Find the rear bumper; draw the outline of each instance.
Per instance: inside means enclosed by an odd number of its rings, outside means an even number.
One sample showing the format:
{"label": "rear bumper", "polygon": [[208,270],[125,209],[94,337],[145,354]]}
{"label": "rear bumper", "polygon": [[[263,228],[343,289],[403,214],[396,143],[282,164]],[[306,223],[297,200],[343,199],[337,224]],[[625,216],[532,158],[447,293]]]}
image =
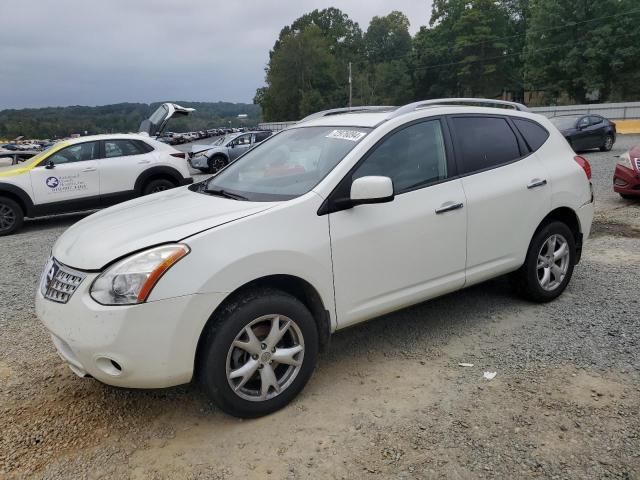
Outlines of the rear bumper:
{"label": "rear bumper", "polygon": [[636,195],[640,196],[640,173],[617,163],[613,178],[613,188],[615,192],[627,195]]}

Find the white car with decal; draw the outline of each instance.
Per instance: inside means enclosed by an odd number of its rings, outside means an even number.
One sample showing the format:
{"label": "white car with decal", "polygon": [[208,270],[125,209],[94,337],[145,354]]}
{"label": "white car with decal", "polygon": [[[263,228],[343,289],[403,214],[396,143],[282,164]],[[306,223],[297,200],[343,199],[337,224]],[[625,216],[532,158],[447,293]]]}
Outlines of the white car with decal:
{"label": "white car with decal", "polygon": [[186,154],[151,137],[158,135],[172,116],[188,114],[192,110],[172,104],[163,104],[146,120],[141,123],[140,134],[100,135],[88,136],[60,142],[24,162],[0,168],[0,236],[13,233],[21,227],[24,217],[34,217],[76,211],[98,209],[139,196],[157,192],[193,182],[187,163]]}
{"label": "white car with decal", "polygon": [[[264,415],[286,405],[301,390],[313,372],[320,351],[334,331],[508,273],[518,291],[535,302],[551,301],[566,289],[590,231],[594,208],[589,163],[575,154],[561,134],[546,117],[531,113],[523,105],[491,100],[464,100],[477,106],[452,106],[459,98],[390,107],[359,107],[350,112],[321,112],[269,138],[212,177],[191,186],[138,199],[96,213],[75,224],[56,241],[36,295],[36,313],[50,332],[59,354],[77,374],[122,387],[149,388],[167,387],[197,379],[211,398],[227,413],[244,417]],[[477,103],[515,108],[485,108]]]}

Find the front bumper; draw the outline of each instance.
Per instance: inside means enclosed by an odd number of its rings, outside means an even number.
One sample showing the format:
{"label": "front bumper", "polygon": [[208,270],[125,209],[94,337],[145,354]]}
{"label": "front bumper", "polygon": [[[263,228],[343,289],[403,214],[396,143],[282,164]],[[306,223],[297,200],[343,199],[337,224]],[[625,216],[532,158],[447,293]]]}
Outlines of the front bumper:
{"label": "front bumper", "polygon": [[36,295],[36,314],[49,331],[60,356],[78,376],[91,376],[106,384],[134,388],[159,388],[188,383],[193,375],[196,350],[199,338],[207,321],[212,313],[225,297],[223,293],[196,294],[154,301],[132,306],[103,306],[95,302],[89,295],[89,288],[97,274],[93,273],[88,275],[65,305],[45,299],[39,289]]}
{"label": "front bumper", "polygon": [[615,192],[627,195],[635,195],[640,196],[640,173],[617,163],[614,173],[613,180],[613,188]]}
{"label": "front bumper", "polygon": [[193,156],[189,158],[189,164],[190,164],[192,168],[201,169],[208,168],[208,159],[206,156],[200,155],[196,155],[198,156]]}

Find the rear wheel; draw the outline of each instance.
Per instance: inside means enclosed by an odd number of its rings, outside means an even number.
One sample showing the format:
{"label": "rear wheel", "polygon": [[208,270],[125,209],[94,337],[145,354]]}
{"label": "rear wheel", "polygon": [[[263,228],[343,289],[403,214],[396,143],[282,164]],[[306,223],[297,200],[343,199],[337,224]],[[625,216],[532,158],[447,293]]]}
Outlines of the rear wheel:
{"label": "rear wheel", "polygon": [[208,167],[209,173],[215,173],[225,167],[228,163],[227,158],[222,155],[213,155],[208,161]]}
{"label": "rear wheel", "polygon": [[534,236],[531,242],[524,265],[514,274],[514,285],[519,293],[530,300],[538,302],[548,302],[558,297],[564,290],[570,281],[576,259],[576,251],[574,235],[567,225],[558,221],[552,221],[539,230]]}
{"label": "rear wheel", "polygon": [[614,143],[614,139],[612,135],[608,134],[607,134],[604,141],[603,145],[600,148],[601,151],[610,151],[612,148]]}
{"label": "rear wheel", "polygon": [[143,195],[146,195],[159,192],[170,189],[175,187],[176,185],[175,183],[167,179],[161,178],[162,179],[157,179],[149,181],[145,186],[143,190]]}
{"label": "rear wheel", "polygon": [[199,358],[198,373],[201,384],[208,395],[222,410],[231,415],[248,418],[266,415],[287,405],[302,389],[310,377],[316,365],[318,349],[318,336],[315,322],[310,312],[297,298],[277,290],[264,289],[247,292],[239,302],[230,303],[207,331]]}
{"label": "rear wheel", "polygon": [[10,198],[0,197],[0,236],[8,235],[13,233],[19,229],[22,226],[24,218],[24,214],[19,204]]}
{"label": "rear wheel", "polygon": [[630,200],[636,200],[640,199],[640,196],[636,196],[625,194],[620,193],[620,195],[623,199]]}

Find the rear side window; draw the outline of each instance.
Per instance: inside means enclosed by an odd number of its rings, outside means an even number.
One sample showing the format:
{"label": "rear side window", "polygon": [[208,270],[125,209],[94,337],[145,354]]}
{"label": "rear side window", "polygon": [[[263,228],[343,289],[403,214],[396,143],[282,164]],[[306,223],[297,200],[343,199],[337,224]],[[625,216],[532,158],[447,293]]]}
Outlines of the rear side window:
{"label": "rear side window", "polygon": [[500,117],[490,117],[475,116],[471,117],[453,117],[452,120],[456,134],[456,142],[462,158],[464,169],[467,173],[478,171],[490,168],[519,159],[521,154],[517,138],[507,121]]}
{"label": "rear side window", "polygon": [[271,132],[261,132],[255,134],[255,143],[258,143],[264,140],[270,136],[271,134]]}
{"label": "rear side window", "polygon": [[536,151],[545,143],[549,136],[549,132],[536,122],[524,119],[512,118],[513,121],[521,135],[523,136],[531,151]]}
{"label": "rear side window", "polygon": [[137,155],[146,153],[138,143],[130,140],[107,140],[104,142],[105,154],[106,158],[126,156]]}
{"label": "rear side window", "polygon": [[593,125],[597,125],[602,123],[603,122],[603,118],[598,116],[591,116],[590,119],[590,124]]}

